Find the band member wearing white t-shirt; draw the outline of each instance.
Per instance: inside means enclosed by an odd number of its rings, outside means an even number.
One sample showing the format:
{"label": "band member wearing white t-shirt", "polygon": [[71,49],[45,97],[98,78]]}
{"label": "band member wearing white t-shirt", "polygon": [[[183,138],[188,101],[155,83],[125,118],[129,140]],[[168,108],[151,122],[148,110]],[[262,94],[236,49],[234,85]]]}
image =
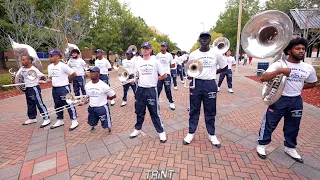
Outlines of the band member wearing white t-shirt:
{"label": "band member wearing white t-shirt", "polygon": [[[25,83],[29,83],[25,85],[25,93],[27,104],[27,110],[28,108],[27,114],[29,119],[25,122],[22,124],[25,125],[32,124],[37,122],[36,115],[37,117],[37,111],[36,109],[37,107],[41,114],[45,114],[47,113],[47,109],[42,99],[41,90],[39,83],[40,78],[45,80],[45,78],[44,74],[39,71],[36,67],[32,65],[33,59],[31,56],[26,55],[21,57],[21,62],[23,67],[22,67],[18,70],[17,74],[21,74],[23,78]],[[42,128],[50,124],[51,122],[48,115],[44,115],[43,118],[43,122],[40,128]],[[32,80],[28,78],[28,74],[26,73],[31,70],[35,71],[37,76],[36,79]]]}
{"label": "band member wearing white t-shirt", "polygon": [[175,54],[174,52],[170,53],[172,54],[174,65],[175,66],[171,68],[171,75],[174,86],[174,89],[177,90],[177,61],[176,61],[177,59],[175,58]]}
{"label": "band member wearing white t-shirt", "polygon": [[86,92],[84,87],[85,85],[85,65],[86,65],[85,61],[81,58],[79,57],[80,53],[81,52],[77,49],[73,49],[71,52],[71,57],[73,58],[70,58],[67,64],[76,72],[77,76],[78,77],[73,78],[72,82],[75,95],[76,96],[80,96],[80,88],[82,92],[82,95],[86,95]]}
{"label": "band member wearing white t-shirt", "polygon": [[181,53],[182,52],[178,51],[175,57],[177,64],[177,72],[178,76],[180,76],[181,83],[183,84],[184,82],[184,77],[183,72],[184,70],[182,66],[183,62],[183,58]]}
{"label": "band member wearing white t-shirt", "polygon": [[137,61],[140,59],[142,59],[139,52],[138,51],[136,52],[135,53],[132,59],[133,60],[136,62]]}
{"label": "band member wearing white t-shirt", "polygon": [[309,64],[300,61],[304,58],[305,50],[309,44],[306,39],[298,37],[292,40],[284,50],[284,53],[289,57],[286,61],[288,68],[282,68],[281,62],[276,62],[271,65],[261,77],[261,82],[266,82],[271,80],[278,75],[281,74],[288,76],[282,95],[276,102],[268,107],[264,114],[259,134],[257,149],[258,154],[262,159],[266,158],[265,150],[267,146],[271,141],[272,133],[274,131],[282,117],[284,117],[284,126],[283,130],[285,139],[284,144],[285,148],[284,149],[285,153],[287,154],[298,162],[303,163],[301,156],[296,151],[297,140],[303,108],[303,101],[301,97],[301,90],[315,87],[317,80],[315,69]]}
{"label": "band member wearing white t-shirt", "polygon": [[[137,117],[137,121],[135,125],[135,130],[130,134],[130,138],[134,138],[140,134],[143,122],[145,117],[146,111],[147,106],[153,123],[156,130],[159,134],[161,144],[162,143],[166,142],[166,135],[163,126],[160,114],[158,98],[157,85],[158,80],[166,79],[167,75],[159,62],[156,57],[152,57],[150,56],[152,49],[152,45],[148,42],[144,42],[141,46],[141,50],[143,55],[143,59],[138,60],[135,65],[136,70],[134,71],[138,73],[139,77],[137,85],[138,85],[137,90],[135,96],[136,100],[135,105],[135,110]],[[134,80],[131,80],[131,83],[134,83]]]}
{"label": "band member wearing white t-shirt", "polygon": [[[199,40],[201,47],[190,54],[189,60],[197,60],[201,61],[203,65],[203,69],[200,75],[195,77],[195,88],[190,89],[190,97],[189,104],[190,102],[189,121],[189,132],[184,139],[184,144],[189,144],[193,140],[195,132],[197,128],[200,114],[201,103],[203,103],[205,119],[205,121],[209,139],[213,145],[220,148],[220,143],[217,138],[215,134],[215,122],[216,110],[217,86],[215,81],[217,73],[220,73],[228,69],[227,64],[222,55],[218,53],[213,49],[211,49],[209,45],[211,38],[210,32],[202,32],[199,37]],[[218,64],[223,69],[216,69]],[[193,82],[190,82],[190,86],[191,86]]]}
{"label": "band member wearing white t-shirt", "polygon": [[228,66],[228,70],[221,73],[219,77],[218,87],[217,91],[219,92],[220,91],[220,87],[225,77],[227,77],[227,82],[228,86],[229,90],[228,88],[229,93],[233,93],[232,86],[232,67],[236,65],[236,61],[235,61],[234,57],[230,56],[231,54],[231,50],[228,50],[225,54],[225,59],[227,62]]}
{"label": "band member wearing white t-shirt", "polygon": [[[100,71],[100,80],[101,80],[110,86],[109,75],[109,71],[113,70],[112,69],[111,65],[108,59],[105,59],[103,56],[103,50],[99,49],[95,50],[97,58],[95,62],[95,66],[99,67]],[[110,103],[112,107],[115,103],[115,101],[114,99],[110,101]]]}
{"label": "band member wearing white t-shirt", "polygon": [[88,96],[89,97],[85,99],[85,101],[79,104],[80,106],[85,104],[89,102],[88,113],[88,123],[91,127],[92,125],[91,131],[95,131],[95,127],[98,123],[100,119],[101,125],[104,129],[108,128],[110,133],[112,124],[111,121],[110,111],[107,100],[116,98],[116,95],[114,91],[105,83],[101,80],[99,78],[100,73],[100,69],[97,66],[89,68],[91,81],[86,84],[85,88]]}
{"label": "band member wearing white t-shirt", "polygon": [[[128,59],[124,59],[122,62],[122,66],[128,71],[130,75],[129,74],[129,79],[133,79],[135,75],[135,60],[132,59],[133,55],[133,52],[130,50],[129,49],[126,53],[126,58]],[[122,100],[123,100],[121,107],[125,106],[127,103],[127,94],[130,87],[132,88],[134,95],[136,91],[136,85],[135,83],[133,84],[130,83],[128,84],[123,85],[123,92],[124,92]]]}
{"label": "band member wearing white t-shirt", "polygon": [[[59,50],[53,50],[49,52],[50,58],[50,63],[51,63],[48,67],[48,71],[49,77],[52,82],[52,94],[55,106],[55,108],[61,108],[65,107],[68,108],[68,111],[70,118],[72,121],[71,127],[68,129],[71,131],[78,127],[78,124],[76,110],[74,106],[72,105],[68,105],[65,99],[66,94],[71,93],[70,87],[69,84],[69,79],[72,79],[77,76],[76,72],[66,64],[61,62],[60,63],[61,54]],[[53,129],[64,125],[64,120],[63,122],[64,116],[63,111],[61,111],[56,113],[57,115],[57,119],[56,123],[52,126],[51,125],[51,129]]]}
{"label": "band member wearing white t-shirt", "polygon": [[171,72],[170,68],[174,67],[175,66],[172,55],[171,54],[167,52],[167,44],[166,42],[162,42],[161,45],[161,52],[157,54],[157,58],[160,63],[165,71],[166,75],[167,73],[167,78],[163,80],[159,80],[157,85],[158,91],[158,96],[160,96],[163,86],[164,86],[165,91],[167,98],[169,101],[171,110],[175,110],[175,106],[172,95],[171,88]]}

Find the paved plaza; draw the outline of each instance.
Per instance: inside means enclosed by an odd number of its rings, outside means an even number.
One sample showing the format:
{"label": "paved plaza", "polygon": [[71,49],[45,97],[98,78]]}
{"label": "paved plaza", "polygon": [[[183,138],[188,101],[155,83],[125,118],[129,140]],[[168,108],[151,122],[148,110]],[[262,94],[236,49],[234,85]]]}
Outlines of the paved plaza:
{"label": "paved plaza", "polygon": [[[189,145],[183,145],[182,140],[188,132],[188,92],[178,80],[178,91],[173,90],[173,95],[176,106],[176,111],[170,110],[169,104],[163,91],[160,100],[160,110],[168,140],[163,144],[159,142],[159,138],[151,121],[148,111],[146,116],[141,135],[134,139],[129,139],[129,134],[133,131],[136,120],[134,109],[134,97],[131,89],[128,94],[128,104],[124,107],[120,107],[122,100],[122,88],[116,89],[117,97],[115,106],[110,107],[113,127],[111,135],[98,124],[96,132],[90,132],[90,127],[87,123],[87,106],[77,107],[78,119],[80,125],[75,131],[69,132],[71,122],[66,111],[64,112],[65,118],[65,126],[52,130],[48,127],[43,129],[39,128],[42,121],[39,115],[37,124],[25,126],[20,125],[27,119],[26,112],[26,103],[24,95],[2,100],[0,100],[0,179],[43,179],[47,180],[90,179],[147,179],[147,170],[173,170],[172,179],[193,179],[197,180],[206,179],[228,179],[232,180],[243,179],[320,179],[320,109],[305,103],[298,141],[297,148],[304,160],[304,164],[297,163],[286,155],[283,150],[283,121],[280,122],[273,135],[272,142],[267,149],[268,157],[265,161],[257,156],[255,149],[263,114],[266,108],[261,99],[260,93],[262,85],[243,76],[254,75],[256,64],[249,66],[239,66],[239,75],[233,78],[235,94],[227,93],[226,81],[222,86],[217,98],[216,133],[222,145],[220,149],[213,146],[207,138],[207,132],[205,127],[203,110],[201,110],[200,122],[193,142]],[[53,109],[53,102],[50,88],[42,91],[43,98],[48,109]],[[115,72],[111,72],[111,86],[119,83]],[[56,120],[56,115],[51,115],[53,124]]]}

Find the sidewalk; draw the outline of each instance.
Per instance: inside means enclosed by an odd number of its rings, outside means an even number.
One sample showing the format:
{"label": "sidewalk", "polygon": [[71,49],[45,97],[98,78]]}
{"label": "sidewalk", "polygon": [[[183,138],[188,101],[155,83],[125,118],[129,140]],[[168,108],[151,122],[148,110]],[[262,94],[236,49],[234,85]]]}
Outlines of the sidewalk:
{"label": "sidewalk", "polygon": [[[65,111],[65,126],[53,130],[47,129],[38,129],[42,121],[38,116],[38,123],[27,126],[20,125],[26,120],[26,104],[24,95],[0,101],[1,114],[0,119],[0,154],[0,179],[44,179],[48,180],[57,179],[146,179],[147,175],[146,170],[174,170],[172,179],[305,179],[319,179],[320,175],[320,109],[304,103],[304,112],[301,124],[297,149],[304,158],[305,164],[297,163],[283,153],[283,145],[282,120],[273,134],[273,140],[267,150],[268,156],[267,160],[262,160],[257,156],[255,148],[262,117],[266,107],[260,99],[261,86],[262,85],[242,76],[246,75],[253,75],[257,64],[253,65],[239,66],[240,76],[234,76],[234,95],[227,92],[226,82],[224,82],[217,97],[216,133],[223,146],[219,149],[213,147],[207,138],[203,112],[201,112],[199,125],[193,142],[189,145],[183,145],[182,141],[188,131],[188,92],[178,80],[178,91],[172,90],[176,106],[176,111],[170,110],[164,91],[161,95],[160,112],[168,139],[167,143],[161,144],[148,112],[146,116],[141,135],[134,139],[129,139],[129,135],[134,128],[135,121],[134,104],[134,98],[131,90],[128,94],[128,104],[124,107],[120,107],[122,96],[122,87],[116,90],[117,96],[116,105],[111,107],[112,129],[111,135],[99,125],[94,133],[90,133],[90,127],[87,123],[87,106],[77,107],[78,119],[80,126],[73,132],[68,131],[71,123]],[[47,107],[52,110],[51,90],[47,89],[42,92]],[[116,72],[111,72],[111,86],[118,84]],[[55,114],[51,118],[54,124],[56,120]]]}

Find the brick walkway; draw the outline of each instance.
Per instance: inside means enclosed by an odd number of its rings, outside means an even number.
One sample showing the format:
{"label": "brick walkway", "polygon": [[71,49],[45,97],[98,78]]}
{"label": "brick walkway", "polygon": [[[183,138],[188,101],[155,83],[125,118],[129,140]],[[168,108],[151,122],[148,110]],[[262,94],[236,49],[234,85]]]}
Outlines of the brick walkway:
{"label": "brick walkway", "polygon": [[[207,135],[202,112],[194,141],[189,145],[183,145],[182,141],[188,130],[188,94],[187,89],[183,88],[180,80],[177,92],[173,90],[173,94],[177,109],[173,111],[169,109],[169,104],[163,91],[160,102],[161,114],[168,137],[168,141],[164,144],[160,144],[158,135],[155,130],[147,113],[141,135],[134,139],[129,139],[129,135],[134,128],[135,120],[133,93],[129,91],[128,105],[120,108],[122,93],[122,89],[116,89],[117,96],[116,105],[110,108],[113,126],[111,135],[99,125],[95,132],[91,133],[86,121],[87,113],[86,107],[77,107],[80,125],[75,131],[69,133],[68,129],[71,123],[66,112],[65,126],[53,130],[47,129],[38,129],[42,121],[38,116],[39,123],[27,126],[20,125],[26,120],[26,104],[24,96],[20,96],[0,101],[0,179],[113,179],[147,179],[146,170],[174,170],[172,179],[320,179],[320,125],[320,110],[310,105],[304,103],[304,111],[298,141],[298,149],[304,159],[304,164],[297,163],[283,153],[283,135],[282,130],[283,122],[280,123],[273,136],[273,140],[267,150],[268,154],[268,160],[261,160],[256,154],[255,148],[262,117],[265,107],[260,98],[261,84],[255,82],[242,76],[234,76],[234,94],[228,94],[225,81],[218,95],[216,123],[216,133],[223,146],[219,149],[213,147],[207,139]],[[253,75],[257,66],[240,66],[239,71],[242,75]],[[51,89],[42,91],[48,109],[52,109]],[[115,72],[111,72],[111,78],[112,86],[118,82]],[[54,123],[57,117],[53,115],[51,119]]]}

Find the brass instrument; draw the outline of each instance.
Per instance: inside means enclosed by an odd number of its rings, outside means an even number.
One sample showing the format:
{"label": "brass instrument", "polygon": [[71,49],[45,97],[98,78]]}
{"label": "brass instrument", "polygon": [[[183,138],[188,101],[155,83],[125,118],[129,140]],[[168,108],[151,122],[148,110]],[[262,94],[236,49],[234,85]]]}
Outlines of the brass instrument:
{"label": "brass instrument", "polygon": [[[28,79],[33,81],[34,80],[37,78],[37,74],[36,71],[32,70],[29,70],[27,73],[27,77]],[[28,82],[27,83],[23,82],[24,83],[19,83],[4,85],[1,87],[6,87],[19,86],[28,84],[32,84],[36,82]],[[44,83],[46,82],[44,81],[39,80],[38,82],[37,80],[37,82]],[[11,70],[12,69],[9,69],[9,72],[13,74],[14,74],[16,73],[12,73]]]}
{"label": "brass instrument", "polygon": [[[189,60],[185,66],[185,69],[187,76],[183,78],[185,78],[184,86],[185,88],[189,88],[191,89],[195,88],[195,77],[201,74],[202,70],[203,70],[203,66],[201,61],[197,60],[190,60],[190,62]],[[193,85],[191,86],[189,86],[189,81],[188,76],[193,78],[192,79]]]}
{"label": "brass instrument", "polygon": [[[280,11],[273,10],[269,10],[260,13],[256,15],[251,19],[247,23],[244,27],[241,36],[241,44],[243,49],[249,56],[259,58],[266,58],[276,56],[273,63],[279,61],[282,65],[283,69],[287,67],[285,60],[286,59],[281,52],[286,48],[293,36],[293,26],[292,22],[288,16],[284,13]],[[262,93],[262,97],[265,104],[271,105],[279,99],[283,92],[286,83],[287,77],[283,74],[278,75],[272,80],[263,84]]]}
{"label": "brass instrument", "polygon": [[138,50],[136,46],[134,45],[130,45],[128,48],[129,51],[130,49],[133,53],[135,55]]}
{"label": "brass instrument", "polygon": [[214,49],[221,54],[223,54],[227,52],[229,50],[230,46],[230,42],[227,38],[223,37],[218,37],[220,38],[215,39],[212,45],[213,50]]}

